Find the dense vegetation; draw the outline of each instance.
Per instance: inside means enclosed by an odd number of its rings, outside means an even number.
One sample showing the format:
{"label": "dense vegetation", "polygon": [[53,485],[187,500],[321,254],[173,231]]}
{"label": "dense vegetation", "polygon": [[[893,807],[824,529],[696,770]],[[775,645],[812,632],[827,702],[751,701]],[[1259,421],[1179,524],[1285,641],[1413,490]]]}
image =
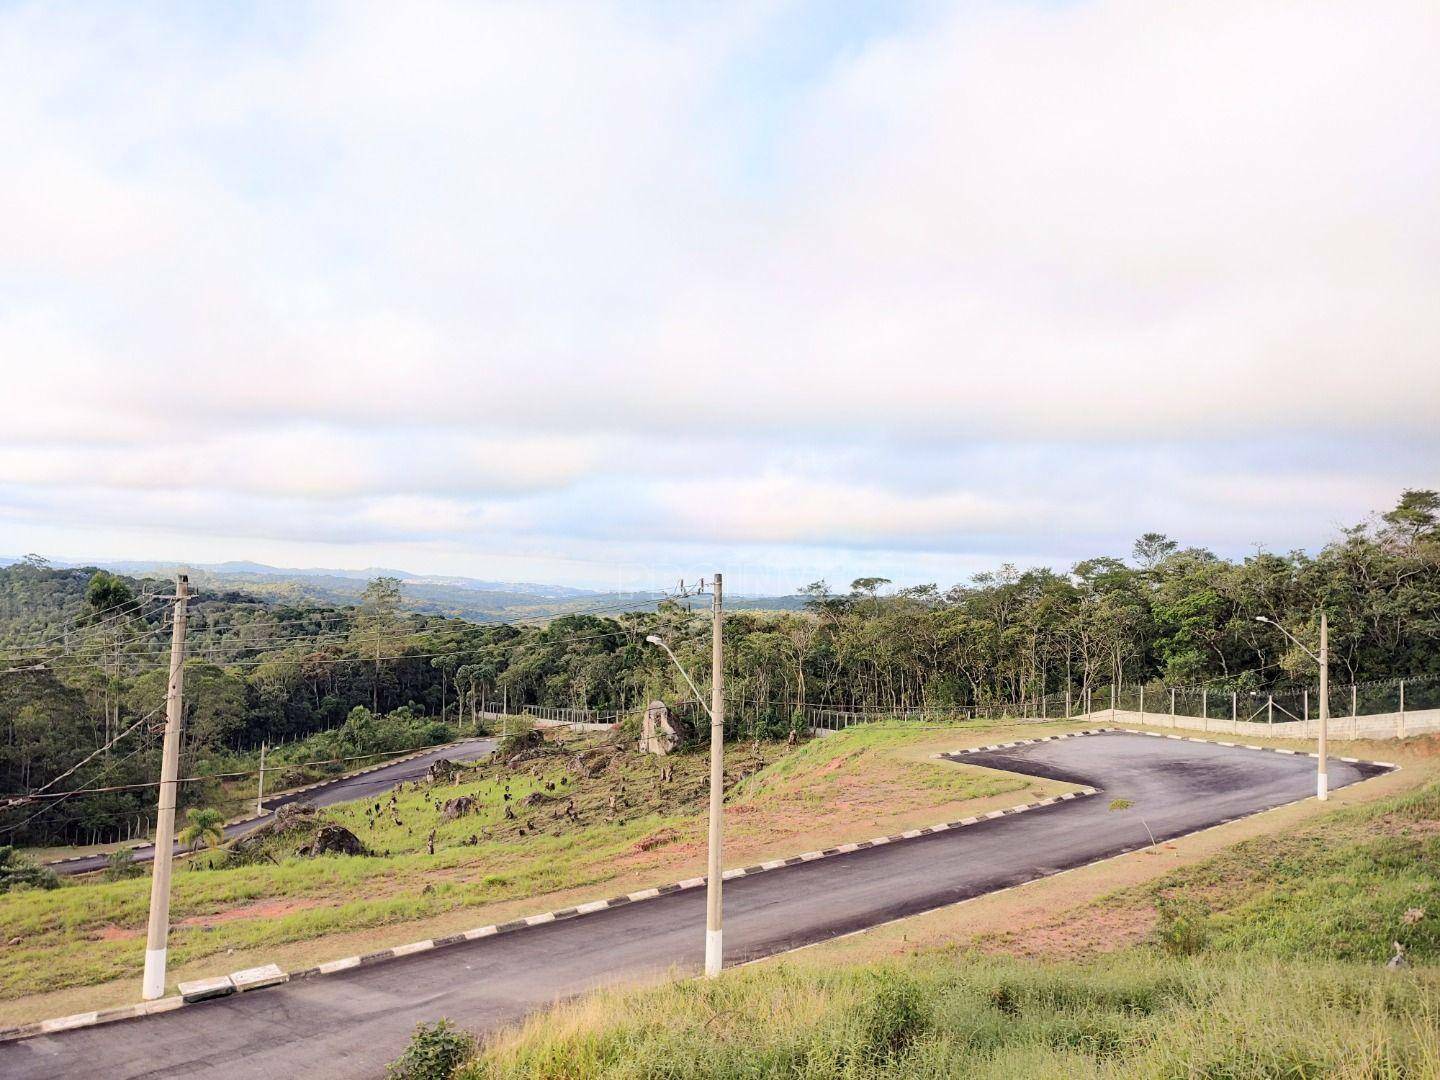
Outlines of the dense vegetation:
{"label": "dense vegetation", "polygon": [[[1066,574],[1006,566],[945,591],[932,586],[887,591],[883,577],[860,578],[844,593],[817,582],[803,589],[808,611],[734,612],[725,623],[734,726],[746,732],[787,727],[804,703],[846,708],[907,709],[1022,702],[1118,681],[1200,683],[1247,692],[1309,677],[1311,662],[1260,614],[1313,643],[1317,611],[1328,610],[1337,683],[1440,673],[1440,495],[1412,490],[1392,511],[1348,530],[1317,554],[1261,552],[1236,562],[1147,533],[1127,559],[1106,556],[1080,561]],[[357,754],[417,745],[469,723],[487,700],[627,711],[657,696],[677,702],[690,692],[646,634],[664,634],[697,681],[707,678],[709,655],[704,614],[667,602],[653,612],[567,614],[541,625],[479,625],[432,615],[406,614],[398,581],[378,577],[352,606],[291,606],[235,591],[201,592],[191,606],[184,775],[247,768],[257,746],[340,729],[358,706],[366,709],[335,749]],[[0,572],[0,794],[32,793],[144,717],[150,720],[54,789],[144,783],[158,772],[156,740],[148,732],[163,702],[168,658],[167,582],[131,579],[94,570],[54,569],[35,558]],[[144,789],[79,795],[51,808],[22,807],[4,814],[0,839],[27,842],[114,834],[154,801]]]}

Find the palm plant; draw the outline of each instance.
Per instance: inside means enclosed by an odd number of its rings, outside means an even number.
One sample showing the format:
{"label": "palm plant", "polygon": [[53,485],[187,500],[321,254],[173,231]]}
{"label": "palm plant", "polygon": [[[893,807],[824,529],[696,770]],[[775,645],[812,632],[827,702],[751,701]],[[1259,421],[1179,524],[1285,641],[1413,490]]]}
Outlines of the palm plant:
{"label": "palm plant", "polygon": [[201,846],[212,847],[221,843],[224,838],[223,828],[224,820],[223,816],[219,811],[209,808],[191,808],[186,811],[187,826],[178,833],[179,842],[190,846],[192,852]]}

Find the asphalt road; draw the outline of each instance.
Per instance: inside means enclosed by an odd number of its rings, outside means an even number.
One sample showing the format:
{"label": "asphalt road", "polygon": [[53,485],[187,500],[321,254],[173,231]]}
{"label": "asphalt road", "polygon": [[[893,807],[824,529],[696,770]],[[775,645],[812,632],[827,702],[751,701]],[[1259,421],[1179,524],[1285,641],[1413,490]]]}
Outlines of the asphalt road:
{"label": "asphalt road", "polygon": [[[100,1073],[109,1077],[377,1077],[402,1049],[414,1024],[444,1016],[476,1032],[490,1031],[558,999],[655,972],[694,973],[703,965],[704,889],[694,889],[591,914],[194,1006],[157,1016],[0,1045],[0,1076],[22,1080]],[[1116,732],[965,756],[967,763],[1089,784],[1102,794],[970,826],[732,880],[725,887],[726,960],[731,965],[949,904],[1147,845],[1143,819],[1161,840],[1305,797],[1314,791],[1314,759]],[[1331,784],[1338,789],[1382,770],[1331,761]],[[1107,806],[1115,797],[1132,800],[1132,810],[1113,813]]]}
{"label": "asphalt road", "polygon": [[[493,738],[479,738],[458,742],[365,774],[339,777],[325,785],[305,791],[282,794],[264,800],[263,805],[269,812],[288,803],[299,801],[322,807],[373,796],[401,783],[421,778],[434,761],[444,758],[454,761],[471,761],[489,754],[497,744]],[[100,854],[46,864],[60,874],[73,875],[103,869],[107,864],[108,855]],[[224,829],[226,841],[246,834],[264,822],[265,816],[227,824]],[[133,848],[135,860],[141,862],[154,860],[154,845],[147,843]],[[174,849],[178,853],[182,847],[177,843]]]}

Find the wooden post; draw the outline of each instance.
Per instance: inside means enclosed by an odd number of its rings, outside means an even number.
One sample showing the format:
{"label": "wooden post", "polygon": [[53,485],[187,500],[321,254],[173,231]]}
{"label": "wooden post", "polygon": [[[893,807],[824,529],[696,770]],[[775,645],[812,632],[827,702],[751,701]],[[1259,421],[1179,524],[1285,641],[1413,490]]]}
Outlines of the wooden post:
{"label": "wooden post", "polygon": [[1208,732],[1208,686],[1202,688],[1202,731]]}
{"label": "wooden post", "polygon": [[1399,683],[1399,735],[1401,738],[1405,737],[1405,680],[1401,679]]}
{"label": "wooden post", "polygon": [[1140,722],[1143,726],[1145,722],[1145,702],[1144,698],[1145,692],[1145,684],[1142,682],[1139,689],[1139,704]]}

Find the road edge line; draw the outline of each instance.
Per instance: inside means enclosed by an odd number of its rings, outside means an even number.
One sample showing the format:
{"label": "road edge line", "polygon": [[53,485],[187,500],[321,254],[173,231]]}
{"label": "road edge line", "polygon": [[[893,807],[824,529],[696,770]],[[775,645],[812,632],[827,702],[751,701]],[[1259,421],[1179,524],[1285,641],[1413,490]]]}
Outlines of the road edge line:
{"label": "road edge line", "polygon": [[[341,958],[284,974],[287,981],[303,980],[364,967],[440,948],[578,917],[703,887],[707,881],[702,875],[601,900],[590,901],[434,938],[408,943],[370,953]],[[754,876],[761,873],[962,828],[1099,794],[1099,789],[1086,785],[1076,785],[1079,790],[1031,802],[907,831],[725,870],[723,880]],[[226,995],[188,1000],[181,994],[149,1002],[86,1012],[0,1029],[0,1044],[133,1018],[223,999]]]}

